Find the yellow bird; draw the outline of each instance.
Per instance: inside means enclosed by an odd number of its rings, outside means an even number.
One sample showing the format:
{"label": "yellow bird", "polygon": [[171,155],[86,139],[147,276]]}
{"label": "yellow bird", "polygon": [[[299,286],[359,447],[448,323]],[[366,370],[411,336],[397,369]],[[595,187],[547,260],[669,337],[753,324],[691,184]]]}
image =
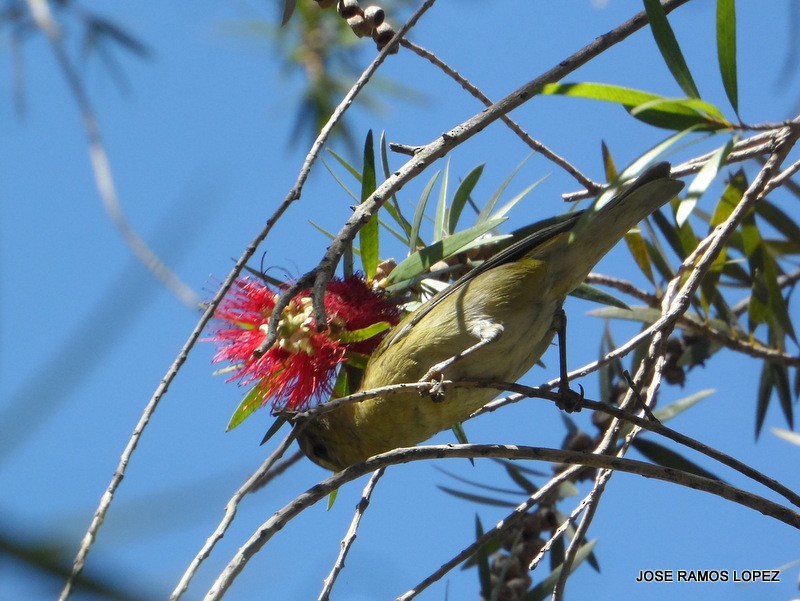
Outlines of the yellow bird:
{"label": "yellow bird", "polygon": [[[395,384],[416,382],[439,378],[455,381],[462,379],[485,379],[514,382],[527,372],[548,348],[555,333],[554,318],[568,294],[581,284],[593,267],[635,225],[677,195],[684,183],[671,178],[669,163],[660,163],[648,169],[632,184],[575,228],[582,213],[571,214],[515,243],[480,265],[405,318],[390,332],[368,360],[359,391]],[[298,445],[311,460],[324,467],[336,471],[395,448],[413,446],[462,421],[497,395],[494,389],[450,387],[440,401],[414,391],[394,393],[343,406],[297,424]]]}

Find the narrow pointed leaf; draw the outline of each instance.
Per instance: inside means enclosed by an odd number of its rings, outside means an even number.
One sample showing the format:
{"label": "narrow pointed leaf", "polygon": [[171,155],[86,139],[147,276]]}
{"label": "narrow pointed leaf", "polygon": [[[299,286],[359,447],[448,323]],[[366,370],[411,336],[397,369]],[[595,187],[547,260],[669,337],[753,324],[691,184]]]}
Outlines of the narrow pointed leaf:
{"label": "narrow pointed leaf", "polygon": [[[403,215],[396,197],[393,193],[384,206],[386,210],[402,230],[406,237],[403,241],[408,245],[411,231],[411,225]],[[389,164],[385,132],[381,132],[380,149],[381,162],[384,179],[389,179],[391,172]]]}
{"label": "narrow pointed leaf", "polygon": [[296,0],[284,0],[281,21],[281,27],[287,24],[291,18],[294,12],[296,5]]}
{"label": "narrow pointed leaf", "polygon": [[700,96],[688,67],[681,51],[675,35],[670,25],[665,12],[659,0],[644,0],[644,5],[655,41],[671,73],[683,91],[688,97],[699,98]]}
{"label": "narrow pointed leaf", "polygon": [[530,156],[529,155],[515,167],[515,168],[491,196],[485,205],[481,210],[476,220],[476,224],[479,224],[489,219],[500,197],[513,179],[526,162]]}
{"label": "narrow pointed leaf", "polygon": [[701,467],[672,450],[658,443],[640,437],[636,437],[632,442],[632,446],[643,455],[658,465],[683,471],[707,478],[716,480],[720,480],[717,476]]}
{"label": "narrow pointed leaf", "polygon": [[716,14],[717,40],[717,48],[720,72],[727,97],[737,115],[739,114],[738,97],[737,66],[736,23],[735,0],[717,0]]}
{"label": "narrow pointed leaf", "polygon": [[456,191],[453,198],[449,213],[447,230],[451,233],[456,231],[459,220],[464,208],[481,176],[485,166],[484,164],[480,164],[471,171],[467,175],[462,181]]}
{"label": "narrow pointed leaf", "polygon": [[434,220],[434,228],[433,241],[437,241],[442,239],[450,233],[446,228],[448,221],[447,198],[450,168],[450,162],[449,159],[445,166],[442,179],[440,186],[439,197],[436,208]]}
{"label": "narrow pointed leaf", "polygon": [[417,204],[411,230],[409,242],[409,252],[414,253],[417,249],[420,239],[419,234],[426,207],[433,187],[440,173],[437,171],[426,185]]}
{"label": "narrow pointed leaf", "polygon": [[232,415],[225,431],[229,431],[239,425],[256,410],[261,407],[264,401],[265,389],[256,385],[246,395]]}
{"label": "narrow pointed leaf", "polygon": [[625,234],[625,241],[628,248],[638,267],[649,281],[655,285],[655,280],[649,255],[645,241],[640,230],[632,230]]}
{"label": "narrow pointed leaf", "polygon": [[[491,589],[491,573],[489,561],[489,553],[487,549],[487,545],[481,545],[476,551],[472,559],[477,567],[481,594],[483,598],[488,599]],[[478,515],[476,513],[475,520],[475,524],[476,540],[483,536],[485,531]]]}
{"label": "narrow pointed leaf", "polygon": [[281,428],[288,420],[283,416],[277,416],[268,430],[265,434],[260,444],[262,445],[269,441]]}
{"label": "narrow pointed leaf", "polygon": [[613,158],[609,149],[604,141],[601,144],[601,151],[605,177],[606,181],[613,181],[617,179],[619,174]]}
{"label": "narrow pointed leaf", "polygon": [[582,284],[570,293],[570,296],[597,303],[620,308],[624,310],[629,309],[628,305],[616,297],[606,292],[588,284]]}
{"label": "narrow pointed leaf", "polygon": [[487,221],[462,231],[413,253],[393,270],[387,278],[387,284],[392,285],[408,280],[428,271],[431,266],[437,262],[461,251],[464,247],[503,222],[504,218]]}
{"label": "narrow pointed leaf", "polygon": [[[359,239],[362,265],[367,281],[371,281],[376,274],[379,261],[379,223],[376,212],[370,219],[359,231]],[[361,202],[365,202],[374,192],[376,188],[376,178],[373,134],[371,129],[367,134],[364,146],[361,197]]]}
{"label": "narrow pointed leaf", "polygon": [[724,165],[727,158],[734,145],[735,139],[731,138],[728,142],[719,148],[706,162],[689,185],[687,189],[684,197],[681,201],[676,212],[676,223],[680,226],[685,223],[699,200],[717,176],[720,170]]}

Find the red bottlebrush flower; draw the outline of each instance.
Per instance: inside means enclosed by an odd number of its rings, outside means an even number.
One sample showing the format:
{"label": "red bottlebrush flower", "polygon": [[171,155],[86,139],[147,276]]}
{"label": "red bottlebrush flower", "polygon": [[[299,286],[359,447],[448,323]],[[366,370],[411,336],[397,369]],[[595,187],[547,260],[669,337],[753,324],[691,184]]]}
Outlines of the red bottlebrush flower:
{"label": "red bottlebrush flower", "polygon": [[221,322],[210,340],[220,345],[213,362],[231,362],[236,372],[231,379],[246,385],[256,381],[258,406],[249,407],[239,421],[255,409],[271,400],[274,408],[301,410],[307,407],[313,399],[319,400],[331,393],[333,377],[339,365],[355,354],[369,354],[377,347],[385,331],[365,339],[353,333],[381,322],[393,325],[399,321],[399,309],[377,293],[373,292],[363,280],[355,276],[342,280],[331,280],[324,299],[328,329],[319,333],[315,327],[309,290],[304,290],[294,297],[283,312],[278,327],[278,340],[262,357],[254,358],[253,353],[265,339],[269,319],[279,294],[260,281],[252,278],[239,278],[216,311],[215,318]]}

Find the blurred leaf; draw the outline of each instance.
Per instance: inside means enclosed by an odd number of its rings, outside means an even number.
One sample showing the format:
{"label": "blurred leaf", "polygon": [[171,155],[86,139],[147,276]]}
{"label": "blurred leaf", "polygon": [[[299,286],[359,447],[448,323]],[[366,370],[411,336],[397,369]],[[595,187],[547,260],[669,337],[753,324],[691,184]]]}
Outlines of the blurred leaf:
{"label": "blurred leaf", "polygon": [[504,462],[503,465],[507,473],[514,483],[517,484],[524,493],[530,496],[539,490],[537,486],[522,474],[524,473],[518,467],[518,466],[510,462]]}
{"label": "blurred leaf", "polygon": [[455,192],[450,210],[447,231],[451,233],[456,231],[459,219],[474,189],[482,174],[485,164],[480,164],[467,174]]}
{"label": "blurred leaf", "polygon": [[800,241],[800,228],[795,220],[788,215],[781,209],[766,198],[762,198],[756,205],[756,213],[783,235],[790,241],[795,242]]}
{"label": "blurred leaf", "polygon": [[437,171],[426,185],[417,204],[413,220],[409,243],[409,252],[414,253],[417,249],[420,239],[419,234],[426,207],[433,187],[438,177],[440,172]]}
{"label": "blurred leaf", "polygon": [[727,97],[737,115],[739,114],[738,99],[737,64],[736,25],[735,0],[717,0],[716,13],[717,39],[717,48],[720,72]]}
{"label": "blurred leaf", "polygon": [[755,221],[754,215],[751,211],[743,220],[741,230],[745,254],[749,263],[752,282],[751,296],[748,306],[748,318],[751,331],[760,324],[768,324],[777,348],[783,348],[783,339],[786,334],[796,341],[792,322],[778,282],[779,268],[765,246]]}
{"label": "blurred leaf", "polygon": [[621,309],[629,309],[628,305],[618,298],[595,287],[587,284],[582,284],[570,293],[570,296],[601,304],[617,307]]}
{"label": "blurred leaf", "polygon": [[727,143],[722,146],[708,159],[687,188],[686,193],[684,197],[679,204],[675,215],[676,223],[680,226],[684,224],[693,210],[701,196],[703,195],[724,165],[736,139],[732,137]]}
{"label": "blurred leaf", "polygon": [[718,108],[711,104],[696,98],[672,99],[639,90],[606,84],[587,82],[563,83],[545,85],[542,90],[543,96],[556,94],[610,102],[622,105],[632,116],[649,124],[658,127],[683,131],[688,129],[708,131],[723,129],[729,129],[731,125]]}
{"label": "blurred leaf", "polygon": [[287,24],[291,18],[294,12],[296,4],[296,0],[284,0],[281,21],[281,27]]}
{"label": "blurred leaf", "polygon": [[[489,561],[489,551],[486,544],[479,546],[472,558],[477,567],[480,587],[480,591],[481,595],[484,599],[488,599],[490,595],[492,586],[491,581],[491,573]],[[475,519],[475,532],[476,540],[480,539],[484,534],[484,529],[477,513]]]}
{"label": "blurred leaf", "polygon": [[86,21],[87,25],[84,41],[84,50],[89,51],[97,48],[97,44],[101,42],[105,39],[110,39],[132,53],[142,58],[148,58],[150,55],[150,50],[145,44],[112,22],[96,16],[92,16]]}
{"label": "blurred leaf", "polygon": [[255,411],[262,406],[265,401],[265,395],[266,389],[257,385],[249,391],[234,412],[227,426],[226,431],[230,431],[241,423]]}
{"label": "blurred leaf", "polygon": [[632,446],[643,455],[655,463],[664,467],[680,470],[686,472],[710,479],[721,481],[717,476],[694,463],[672,450],[667,448],[660,444],[640,437],[635,437],[632,442]]}
{"label": "blurred leaf", "polygon": [[[359,239],[362,265],[367,281],[371,282],[377,271],[377,267],[380,260],[379,239],[379,222],[376,211],[369,220],[359,231]],[[373,137],[372,130],[369,130],[366,137],[363,154],[363,166],[361,196],[361,203],[365,202],[374,192],[376,188],[376,176]]]}
{"label": "blurred leaf", "polygon": [[507,501],[493,497],[464,492],[441,485],[436,485],[439,489],[446,493],[461,499],[476,503],[493,506],[508,508],[514,508],[517,504],[513,502]]}
{"label": "blurred leaf", "polygon": [[665,422],[670,420],[693,406],[699,402],[711,396],[716,393],[716,389],[706,389],[695,393],[682,399],[676,401],[665,407],[657,409],[653,412],[655,417],[661,422]]}
{"label": "blurred leaf", "polygon": [[790,391],[788,373],[786,366],[764,360],[762,368],[757,397],[756,416],[756,438],[760,433],[773,391],[777,392],[783,413],[788,425],[793,429],[793,410]]}
{"label": "blurred leaf", "polygon": [[487,221],[457,233],[411,254],[408,258],[401,262],[390,274],[387,279],[390,289],[396,285],[428,271],[432,265],[459,252],[466,246],[490,230],[496,227],[506,219],[504,217]]}
{"label": "blurred leaf", "polygon": [[800,446],[800,433],[795,432],[778,428],[771,428],[771,431],[777,436],[795,445]]}
{"label": "blurred leaf", "polygon": [[687,96],[693,98],[701,98],[681,51],[675,35],[670,25],[665,12],[659,0],[644,0],[644,5],[655,41],[669,69],[676,81]]}
{"label": "blurred leaf", "polygon": [[[519,599],[519,601],[543,601],[551,596],[553,590],[562,570],[562,566],[553,570],[540,582]],[[571,566],[570,573],[574,571],[591,553],[597,542],[596,539],[587,542],[580,547],[575,555],[574,561]]]}

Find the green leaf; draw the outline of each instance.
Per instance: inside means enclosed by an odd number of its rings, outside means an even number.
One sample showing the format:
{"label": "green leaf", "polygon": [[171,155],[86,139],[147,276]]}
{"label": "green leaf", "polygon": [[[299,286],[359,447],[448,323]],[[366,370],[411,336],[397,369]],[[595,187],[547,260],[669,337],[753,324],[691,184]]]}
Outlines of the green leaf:
{"label": "green leaf", "polygon": [[601,144],[601,152],[604,170],[606,181],[613,181],[617,179],[619,174],[610,151],[604,141]]}
{"label": "green leaf", "polygon": [[640,230],[631,230],[625,234],[625,241],[630,252],[636,264],[648,280],[655,285],[655,280],[646,243]]}
{"label": "green leaf", "polygon": [[461,182],[454,195],[450,209],[447,230],[449,232],[455,232],[462,212],[483,172],[485,165],[481,163],[471,171],[467,175]]}
{"label": "green leaf", "polygon": [[606,84],[588,82],[562,83],[544,85],[542,95],[550,95],[554,94],[598,100],[620,104],[634,117],[654,126],[682,131],[687,129],[711,131],[721,129],[729,129],[731,125],[718,108],[711,104],[696,98],[672,99],[635,89]]}
{"label": "green leaf", "polygon": [[491,216],[492,218],[504,216],[517,204],[535,188],[539,186],[549,176],[545,176],[525,188],[502,206],[498,210],[493,212]]}
{"label": "green leaf", "polygon": [[391,324],[385,321],[381,321],[360,329],[342,332],[339,337],[340,341],[348,344],[361,342],[369,339],[391,328]]}
{"label": "green leaf", "polygon": [[699,98],[700,95],[681,51],[675,35],[670,25],[665,12],[659,0],[644,0],[644,5],[655,41],[669,69],[676,81],[687,96],[693,98]]}
{"label": "green leaf", "polygon": [[723,167],[727,158],[731,151],[735,142],[735,138],[731,138],[727,143],[719,148],[706,162],[694,178],[688,187],[685,195],[679,204],[675,218],[678,226],[682,226],[687,220],[700,198],[717,176],[719,172]]}
{"label": "green leaf", "polygon": [[254,386],[246,395],[232,415],[225,431],[229,431],[239,425],[255,411],[263,405],[265,399],[266,389],[259,386]]}
{"label": "green leaf", "polygon": [[672,450],[662,445],[640,437],[633,438],[632,446],[643,455],[655,463],[662,466],[683,471],[714,480],[721,480],[717,476],[694,463]]}
{"label": "green leaf", "polygon": [[447,236],[450,232],[445,229],[449,222],[447,214],[447,193],[449,181],[450,162],[449,158],[445,166],[439,193],[439,198],[437,203],[435,217],[434,216],[433,240],[436,241],[440,240]]}
{"label": "green leaf", "polygon": [[[407,221],[403,215],[396,197],[393,193],[388,201],[383,205],[385,209],[395,221],[402,230],[406,237],[405,238],[399,237],[408,246],[411,230],[411,224]],[[381,132],[380,149],[381,162],[384,179],[388,179],[391,174],[388,158],[387,145],[386,143],[385,132]]]}
{"label": "green leaf", "polygon": [[[709,222],[709,227],[713,228],[725,221],[740,201],[747,186],[742,170],[733,175],[728,182]],[[720,252],[701,283],[701,305],[706,311],[716,299],[721,297],[718,293],[718,283],[727,263],[727,246],[723,246]]]}
{"label": "green leaf", "polygon": [[580,285],[569,294],[571,296],[592,302],[617,307],[621,309],[629,309],[628,305],[618,298],[595,287],[584,283]]}
{"label": "green leaf", "polygon": [[420,239],[419,234],[426,206],[433,187],[440,173],[437,171],[426,185],[421,195],[416,208],[409,240],[409,252],[414,253],[417,249]]}
{"label": "green leaf", "polygon": [[[371,281],[376,274],[379,261],[379,223],[376,212],[359,231],[359,239],[362,265],[367,281]],[[372,129],[367,134],[364,146],[361,197],[361,203],[365,202],[374,192],[376,188],[376,176],[373,137]]]}
{"label": "green leaf", "polygon": [[362,175],[359,170],[338,154],[332,149],[327,149],[330,154],[354,177],[357,181],[361,182]]}
{"label": "green leaf", "polygon": [[396,267],[387,278],[387,284],[391,287],[408,280],[428,271],[432,265],[459,252],[466,246],[490,230],[496,227],[506,219],[498,218],[489,220],[455,234],[413,253]]}
{"label": "green leaf", "polygon": [[717,390],[711,389],[706,389],[697,392],[689,396],[674,402],[665,407],[657,409],[653,412],[655,417],[662,423],[668,421],[703,400],[715,394]]}
{"label": "green leaf", "polygon": [[727,97],[737,115],[739,114],[738,99],[737,65],[736,26],[735,0],[717,0],[716,13],[717,39],[717,48],[720,72]]}
{"label": "green leaf", "polygon": [[492,195],[479,213],[476,221],[476,225],[481,223],[489,219],[500,197],[513,179],[530,157],[529,155],[515,167],[515,168],[501,184]]}

